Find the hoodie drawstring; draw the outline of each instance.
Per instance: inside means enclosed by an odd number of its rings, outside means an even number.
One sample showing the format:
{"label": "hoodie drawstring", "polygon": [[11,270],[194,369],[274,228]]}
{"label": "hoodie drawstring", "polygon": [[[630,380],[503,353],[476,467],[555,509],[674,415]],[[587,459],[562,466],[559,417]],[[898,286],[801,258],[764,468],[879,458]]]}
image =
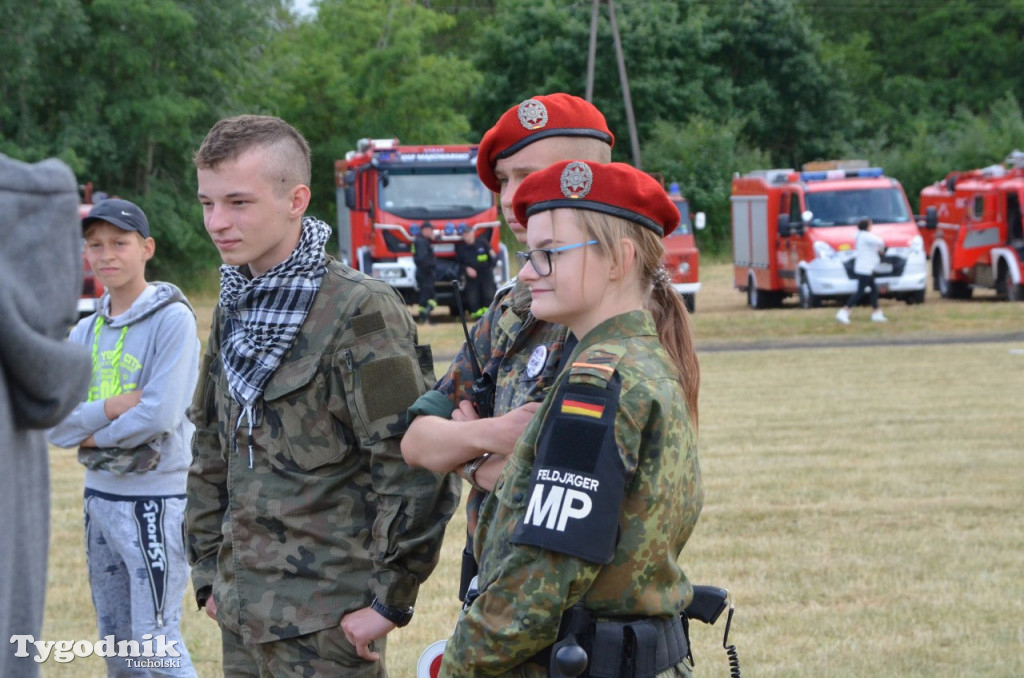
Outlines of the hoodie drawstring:
{"label": "hoodie drawstring", "polygon": [[[92,364],[95,378],[88,392],[88,401],[90,402],[121,394],[122,390],[120,364],[123,351],[125,337],[128,330],[128,324],[122,327],[119,336],[109,360],[111,377],[108,390],[104,388],[104,376],[100,362],[99,339],[104,322],[102,315],[98,314],[94,325],[94,338],[92,348]],[[96,373],[100,374],[99,384],[95,380]]]}

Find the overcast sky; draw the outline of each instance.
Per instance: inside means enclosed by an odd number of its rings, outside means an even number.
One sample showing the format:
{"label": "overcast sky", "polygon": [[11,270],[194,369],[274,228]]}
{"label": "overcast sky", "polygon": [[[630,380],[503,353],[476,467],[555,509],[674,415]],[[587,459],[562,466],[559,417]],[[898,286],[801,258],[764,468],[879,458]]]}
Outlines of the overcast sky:
{"label": "overcast sky", "polygon": [[308,14],[312,13],[311,4],[312,0],[292,0],[292,3],[296,10],[301,14]]}

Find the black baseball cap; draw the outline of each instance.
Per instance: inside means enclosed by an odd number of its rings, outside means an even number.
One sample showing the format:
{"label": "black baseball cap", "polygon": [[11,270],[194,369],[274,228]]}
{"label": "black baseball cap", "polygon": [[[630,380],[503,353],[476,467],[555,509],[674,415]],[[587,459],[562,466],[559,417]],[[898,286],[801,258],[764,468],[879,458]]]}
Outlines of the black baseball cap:
{"label": "black baseball cap", "polygon": [[83,233],[93,221],[103,221],[125,231],[134,231],[138,233],[144,238],[150,238],[150,232],[148,219],[142,210],[132,202],[121,199],[106,199],[93,206],[89,213],[82,221]]}

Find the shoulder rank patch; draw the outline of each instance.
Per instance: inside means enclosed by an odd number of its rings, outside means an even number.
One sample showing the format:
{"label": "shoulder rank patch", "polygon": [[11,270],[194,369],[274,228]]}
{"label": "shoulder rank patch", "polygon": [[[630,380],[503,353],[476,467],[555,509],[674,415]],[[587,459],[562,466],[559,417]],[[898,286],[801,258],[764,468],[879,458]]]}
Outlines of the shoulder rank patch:
{"label": "shoulder rank patch", "polygon": [[585,384],[600,388],[604,388],[613,379],[618,365],[624,354],[624,349],[617,347],[608,347],[616,350],[607,350],[603,347],[584,350],[568,367],[568,382],[576,384]]}
{"label": "shoulder rank patch", "polygon": [[568,382],[563,384],[555,395],[549,416],[540,435],[526,512],[516,528],[511,541],[515,544],[531,545],[599,564],[611,563],[618,538],[618,525],[626,484],[626,475],[615,439],[614,431],[621,381],[614,373],[605,376],[600,386]]}

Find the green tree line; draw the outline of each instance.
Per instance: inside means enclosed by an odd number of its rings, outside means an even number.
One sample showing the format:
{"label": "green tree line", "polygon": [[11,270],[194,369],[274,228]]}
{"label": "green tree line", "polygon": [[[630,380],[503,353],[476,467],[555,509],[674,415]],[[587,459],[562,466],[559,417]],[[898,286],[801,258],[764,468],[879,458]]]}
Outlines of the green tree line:
{"label": "green tree line", "polygon": [[[40,3],[0,0],[0,152],[29,162],[56,155],[69,163],[81,182],[140,203],[151,217],[161,247],[153,274],[184,284],[218,264],[203,230],[190,157],[210,126],[220,117],[246,112],[276,114],[295,124],[309,138],[314,154],[313,213],[332,224],[336,216],[334,163],[362,137],[397,137],[410,144],[476,142],[502,111],[532,95],[561,91],[585,95],[593,0],[313,0],[314,14],[298,15],[287,0],[44,0]],[[902,182],[915,209],[920,189],[951,171],[993,164],[1024,144],[1024,0],[618,0],[611,4],[599,1],[592,100],[605,114],[616,137],[614,157],[679,183],[694,209],[707,212],[709,227],[697,236],[705,253],[729,252],[729,183],[734,173],[837,157],[865,158]],[[613,5],[636,127],[636,147],[630,134],[611,23]]]}

